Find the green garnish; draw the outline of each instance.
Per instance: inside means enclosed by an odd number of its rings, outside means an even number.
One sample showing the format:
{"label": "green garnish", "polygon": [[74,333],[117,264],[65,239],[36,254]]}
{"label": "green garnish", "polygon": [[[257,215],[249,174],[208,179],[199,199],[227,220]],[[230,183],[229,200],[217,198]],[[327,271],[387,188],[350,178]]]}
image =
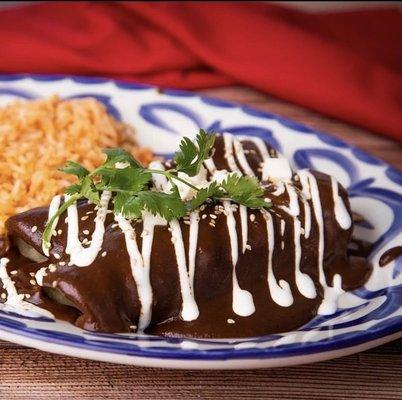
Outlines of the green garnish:
{"label": "green garnish", "polygon": [[[69,196],[56,213],[47,223],[42,238],[44,248],[49,249],[53,229],[54,221],[79,199],[84,198],[100,207],[100,194],[104,189],[113,193],[113,211],[130,219],[139,218],[144,210],[148,211],[154,215],[159,215],[168,221],[180,218],[209,200],[226,199],[248,207],[258,209],[267,208],[271,205],[263,198],[264,191],[258,179],[246,176],[241,176],[236,173],[229,174],[223,182],[219,183],[212,181],[207,188],[198,188],[177,174],[183,173],[190,177],[196,176],[199,172],[203,162],[210,157],[215,139],[215,134],[209,134],[201,129],[194,142],[185,136],[180,143],[180,150],[174,155],[174,167],[166,170],[157,170],[145,168],[128,152],[122,149],[105,149],[106,162],[91,172],[76,162],[69,161],[60,171],[74,175],[78,178],[78,182],[67,187],[65,191]],[[152,174],[164,175],[171,184],[172,188],[169,193],[155,191],[151,184]],[[193,198],[186,202],[181,199],[177,185],[178,181],[194,189],[196,193]]]}

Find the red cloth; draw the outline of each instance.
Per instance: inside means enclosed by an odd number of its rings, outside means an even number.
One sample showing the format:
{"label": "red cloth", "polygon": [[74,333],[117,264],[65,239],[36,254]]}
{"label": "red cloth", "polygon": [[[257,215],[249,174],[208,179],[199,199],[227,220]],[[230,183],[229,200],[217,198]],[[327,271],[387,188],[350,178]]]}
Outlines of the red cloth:
{"label": "red cloth", "polygon": [[242,83],[281,98],[387,135],[402,141],[402,50],[402,17],[397,9],[352,12],[311,14],[294,11],[266,3],[126,2],[86,2],[72,3],[54,2],[7,9],[0,12],[0,72],[62,73],[109,76],[151,83],[167,87],[194,89]]}

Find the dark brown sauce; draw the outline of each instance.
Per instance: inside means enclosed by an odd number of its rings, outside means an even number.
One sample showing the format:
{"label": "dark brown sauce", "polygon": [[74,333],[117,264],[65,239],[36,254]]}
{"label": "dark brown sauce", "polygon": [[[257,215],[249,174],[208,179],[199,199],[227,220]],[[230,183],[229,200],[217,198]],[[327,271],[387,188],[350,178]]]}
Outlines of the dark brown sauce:
{"label": "dark brown sauce", "polygon": [[368,258],[371,253],[373,250],[373,244],[367,241],[362,240],[354,238],[351,238],[348,248],[347,252],[349,256],[353,256],[357,257]]}
{"label": "dark brown sauce", "polygon": [[399,257],[402,256],[402,246],[397,246],[390,249],[389,249],[382,254],[379,261],[379,265],[380,267],[384,267],[385,266]]}
{"label": "dark brown sauce", "polygon": [[[221,213],[215,217],[216,226],[211,227],[209,216],[214,213],[214,205],[209,204],[203,212],[208,218],[200,218],[195,266],[194,292],[200,315],[196,320],[188,322],[181,320],[182,301],[176,258],[168,226],[155,226],[151,258],[150,279],[153,293],[152,320],[146,332],[168,336],[208,337],[212,338],[249,337],[292,330],[305,324],[315,316],[322,299],[322,290],[319,280],[317,250],[319,242],[318,223],[312,215],[310,237],[300,237],[301,256],[299,269],[311,278],[317,290],[317,297],[312,299],[304,297],[297,288],[295,272],[294,220],[281,207],[289,202],[288,192],[275,197],[269,189],[265,194],[273,203],[271,210],[273,234],[276,239],[272,251],[272,269],[276,279],[288,282],[295,302],[288,307],[279,306],[271,297],[267,276],[268,247],[266,222],[259,211],[247,209],[249,251],[239,252],[236,270],[239,287],[252,293],[256,311],[246,318],[234,313],[232,302],[232,282],[233,270],[226,215]],[[15,268],[15,284],[18,292],[31,295],[26,300],[49,310],[58,318],[73,321],[78,326],[88,330],[108,332],[130,332],[138,323],[141,305],[133,277],[124,236],[121,230],[114,228],[114,217],[110,213],[105,224],[106,230],[101,253],[92,264],[84,268],[69,266],[66,252],[67,228],[64,218],[60,218],[56,230],[63,231],[53,238],[50,258],[43,263],[34,263],[21,259],[9,251],[11,261],[7,268],[9,275]],[[352,229],[342,230],[335,219],[330,176],[314,172],[322,205],[325,242],[323,266],[329,286],[335,274],[341,275],[343,290],[352,290],[364,284],[371,272],[370,266],[361,256],[371,253],[370,245],[355,240],[358,259],[348,258],[347,251]],[[19,238],[41,253],[41,236],[48,217],[48,208],[42,207],[12,217],[5,223],[11,238]],[[93,205],[82,202],[77,205],[81,230],[94,231]],[[57,270],[51,271],[43,278],[43,287],[32,283],[36,270],[49,263],[58,264]],[[218,168],[230,170],[224,155],[223,140],[217,139],[214,161]],[[243,146],[248,150],[247,159],[256,174],[262,160],[253,144]],[[49,289],[56,289],[75,308],[52,301]],[[189,251],[189,226],[180,220],[186,255]],[[242,234],[240,216],[237,210],[234,214],[239,247],[242,242]],[[142,223],[137,221],[132,224],[137,234],[138,245],[141,249]],[[306,217],[300,199],[300,222],[304,227]],[[346,191],[340,187],[339,193],[349,210]],[[8,241],[4,241],[3,248],[8,249]],[[91,218],[82,219],[89,211]]]}

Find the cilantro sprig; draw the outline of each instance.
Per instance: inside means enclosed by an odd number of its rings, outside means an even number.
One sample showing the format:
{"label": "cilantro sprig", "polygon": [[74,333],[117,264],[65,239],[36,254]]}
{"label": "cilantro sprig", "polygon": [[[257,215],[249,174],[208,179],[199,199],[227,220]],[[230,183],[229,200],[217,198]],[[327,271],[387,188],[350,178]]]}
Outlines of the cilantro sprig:
{"label": "cilantro sprig", "polygon": [[[196,176],[199,172],[204,161],[211,156],[211,152],[215,141],[215,134],[210,134],[200,129],[194,142],[185,136],[181,141],[179,151],[175,154],[172,168],[165,170],[148,169],[143,166],[128,152],[122,149],[105,149],[106,159],[102,165],[92,171],[88,170],[76,162],[69,161],[60,171],[77,176],[78,182],[67,187],[65,191],[68,195],[56,214],[47,222],[42,238],[44,250],[48,250],[56,219],[67,210],[69,206],[84,198],[100,207],[100,193],[105,190],[112,192],[113,196],[113,212],[131,219],[140,217],[143,211],[147,211],[155,215],[159,215],[169,221],[173,219],[180,218],[192,210],[196,209],[209,200],[228,199],[251,208],[267,208],[270,204],[263,199],[264,191],[259,181],[255,177],[241,176],[236,173],[229,174],[221,183],[213,181],[206,187],[199,188],[177,174],[182,173],[190,177]],[[168,193],[156,191],[152,184],[152,174],[164,175],[171,184],[171,189]],[[188,201],[182,201],[176,182],[181,182],[194,190],[196,195]]]}

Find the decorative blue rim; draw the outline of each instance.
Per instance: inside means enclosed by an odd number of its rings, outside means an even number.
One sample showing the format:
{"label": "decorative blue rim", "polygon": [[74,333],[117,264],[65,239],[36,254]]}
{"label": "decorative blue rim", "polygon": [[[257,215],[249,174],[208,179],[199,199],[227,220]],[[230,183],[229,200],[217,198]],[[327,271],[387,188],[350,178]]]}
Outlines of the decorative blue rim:
{"label": "decorative blue rim", "polygon": [[[28,318],[19,317],[20,321],[13,320],[10,315],[0,310],[0,329],[14,334],[33,339],[51,342],[57,344],[101,352],[134,356],[156,358],[191,360],[267,359],[297,356],[338,350],[355,346],[383,338],[402,331],[402,318],[398,316],[384,323],[379,319],[375,325],[364,331],[358,331],[324,339],[316,342],[293,343],[276,347],[262,348],[212,349],[207,350],[161,347],[135,347],[136,340],[143,340],[145,337],[133,337],[129,347],[127,343],[128,338],[124,337],[127,342],[121,343],[114,341],[101,341],[102,338],[117,338],[117,336],[87,333],[85,337],[73,334],[29,328],[21,321]],[[356,146],[348,144],[342,140],[335,138],[308,126],[277,115],[232,102],[181,90],[169,89],[163,89],[163,94],[168,96],[181,97],[196,97],[206,104],[223,108],[240,108],[244,113],[258,118],[274,120],[279,122],[284,126],[306,134],[312,134],[316,136],[323,142],[335,147],[351,149],[354,156],[361,161],[371,165],[382,165],[386,167],[385,173],[390,180],[398,185],[402,184],[402,173],[382,160],[367,153]],[[0,75],[0,82],[10,82],[28,78],[40,82],[52,82],[69,79],[77,83],[90,85],[95,84],[112,82],[118,88],[128,90],[143,90],[156,88],[152,85],[132,83],[113,79],[70,75],[12,74]],[[193,339],[185,339],[199,344],[210,343],[220,344],[225,343],[232,345],[248,342],[255,343],[264,343],[277,339],[278,335],[270,335],[244,340],[231,340],[230,342]],[[163,341],[167,344],[181,344],[181,339],[146,336],[147,341]],[[394,288],[398,300],[402,301],[402,286]]]}

